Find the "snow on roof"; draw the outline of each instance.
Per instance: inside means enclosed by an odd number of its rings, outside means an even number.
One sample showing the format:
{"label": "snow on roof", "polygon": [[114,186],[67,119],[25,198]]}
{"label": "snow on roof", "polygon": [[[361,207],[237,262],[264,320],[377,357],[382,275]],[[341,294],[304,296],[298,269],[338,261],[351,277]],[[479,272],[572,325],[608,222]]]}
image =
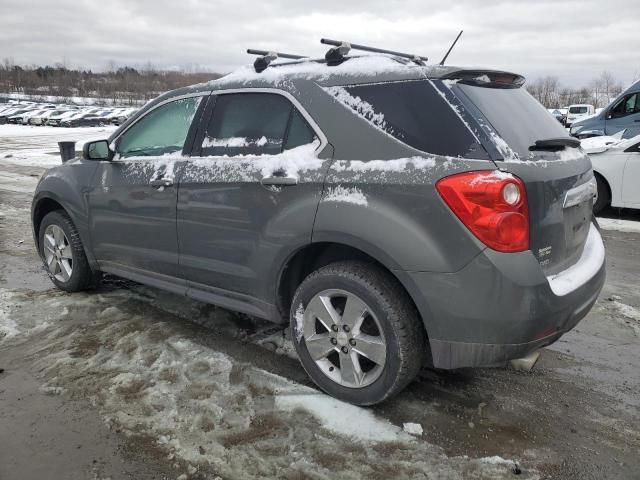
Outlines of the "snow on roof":
{"label": "snow on roof", "polygon": [[322,60],[309,60],[281,63],[274,63],[262,72],[257,73],[252,66],[245,66],[223,77],[204,84],[213,88],[232,83],[246,84],[253,81],[278,83],[292,77],[309,80],[324,81],[333,76],[346,75],[364,77],[384,73],[405,72],[420,72],[423,67],[412,63],[405,63],[393,57],[385,55],[362,55],[364,56],[352,57],[337,65],[329,66]]}

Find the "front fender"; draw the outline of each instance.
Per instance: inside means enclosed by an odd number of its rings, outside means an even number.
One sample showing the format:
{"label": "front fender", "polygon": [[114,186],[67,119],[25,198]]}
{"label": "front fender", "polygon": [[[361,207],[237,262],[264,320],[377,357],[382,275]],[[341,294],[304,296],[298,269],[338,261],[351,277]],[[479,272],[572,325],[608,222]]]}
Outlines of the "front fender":
{"label": "front fender", "polygon": [[93,269],[96,264],[91,245],[91,236],[88,228],[89,224],[89,213],[87,197],[91,180],[97,166],[95,162],[74,161],[55,168],[51,169],[44,174],[36,188],[32,202],[31,211],[31,221],[35,245],[38,245],[38,231],[37,218],[40,209],[48,199],[60,205],[70,217],[77,229],[84,247],[87,258]]}

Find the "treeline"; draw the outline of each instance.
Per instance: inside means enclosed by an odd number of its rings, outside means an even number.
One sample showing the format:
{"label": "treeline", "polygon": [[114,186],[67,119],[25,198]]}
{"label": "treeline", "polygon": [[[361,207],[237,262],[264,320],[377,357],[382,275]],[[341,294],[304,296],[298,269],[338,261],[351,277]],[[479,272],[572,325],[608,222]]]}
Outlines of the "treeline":
{"label": "treeline", "polygon": [[547,108],[559,108],[566,107],[573,104],[591,104],[598,108],[605,107],[619,95],[623,91],[624,87],[622,83],[618,80],[609,72],[605,71],[598,77],[592,80],[584,86],[579,88],[575,88],[563,86],[557,77],[553,76],[548,76],[537,79],[531,82],[527,81],[525,85],[530,94],[532,95]]}
{"label": "treeline", "polygon": [[158,70],[150,64],[142,68],[135,68],[126,66],[116,67],[112,62],[104,72],[94,72],[90,70],[71,69],[59,64],[52,66],[22,66],[14,64],[11,59],[4,59],[0,65],[0,93],[8,93],[32,96],[54,96],[71,100],[75,97],[103,99],[115,104],[134,105],[156,97],[160,93],[177,88],[218,78],[221,74],[204,72],[170,71]]}

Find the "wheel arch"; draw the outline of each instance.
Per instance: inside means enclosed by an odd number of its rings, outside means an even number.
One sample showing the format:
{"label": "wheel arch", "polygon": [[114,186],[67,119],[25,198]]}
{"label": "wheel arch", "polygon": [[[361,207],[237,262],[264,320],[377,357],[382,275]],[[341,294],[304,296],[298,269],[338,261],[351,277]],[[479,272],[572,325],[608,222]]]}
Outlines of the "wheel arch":
{"label": "wheel arch", "polygon": [[300,248],[291,254],[280,268],[276,283],[276,306],[283,318],[288,318],[292,299],[297,288],[310,273],[324,266],[337,261],[352,260],[359,260],[375,265],[396,281],[405,291],[416,310],[420,321],[424,328],[427,339],[425,347],[429,347],[429,324],[431,317],[430,309],[420,294],[417,287],[409,275],[398,267],[396,263],[371,249],[343,241],[322,241],[311,243]]}
{"label": "wheel arch", "polygon": [[40,255],[39,235],[40,233],[40,226],[45,216],[52,211],[61,210],[67,214],[77,229],[81,240],[84,251],[90,266],[94,271],[98,265],[94,258],[88,243],[89,236],[84,224],[78,221],[77,216],[74,211],[61,197],[50,191],[39,191],[34,197],[32,202],[31,215],[32,228],[35,245]]}
{"label": "wheel arch", "polygon": [[609,204],[606,206],[608,207],[613,205],[613,191],[611,187],[611,183],[607,177],[606,175],[599,171],[594,169],[594,177],[601,180],[607,189],[609,194]]}

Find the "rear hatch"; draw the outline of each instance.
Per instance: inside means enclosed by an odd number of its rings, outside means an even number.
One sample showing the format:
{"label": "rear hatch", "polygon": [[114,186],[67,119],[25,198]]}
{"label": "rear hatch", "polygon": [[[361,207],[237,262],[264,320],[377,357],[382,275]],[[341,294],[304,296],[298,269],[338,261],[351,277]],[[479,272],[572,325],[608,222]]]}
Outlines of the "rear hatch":
{"label": "rear hatch", "polygon": [[485,74],[480,77],[460,78],[445,82],[475,118],[486,137],[486,146],[498,167],[519,177],[525,183],[529,207],[531,248],[546,275],[552,275],[565,269],[577,262],[583,250],[592,220],[592,208],[595,186],[590,161],[578,144],[542,105],[535,100],[522,86],[521,77],[499,75],[495,78]]}

